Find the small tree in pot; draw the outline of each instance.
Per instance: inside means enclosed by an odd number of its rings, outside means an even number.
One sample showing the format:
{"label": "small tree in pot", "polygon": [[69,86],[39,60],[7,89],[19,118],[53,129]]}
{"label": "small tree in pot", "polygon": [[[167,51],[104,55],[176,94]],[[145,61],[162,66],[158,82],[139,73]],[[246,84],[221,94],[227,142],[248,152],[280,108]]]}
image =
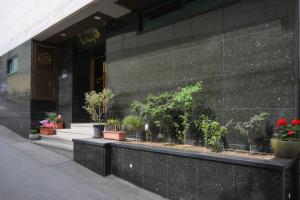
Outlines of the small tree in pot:
{"label": "small tree in pot", "polygon": [[85,93],[85,105],[83,108],[90,114],[91,120],[95,123],[94,128],[94,137],[96,138],[100,137],[104,129],[104,124],[103,122],[105,121],[108,110],[109,104],[113,97],[114,96],[110,89],[104,89],[103,91],[98,93],[94,91],[89,92]]}
{"label": "small tree in pot", "polygon": [[130,115],[126,117],[125,117],[122,122],[122,125],[123,129],[130,131],[131,131],[135,132],[136,138],[137,141],[138,139],[138,132],[142,127],[142,120],[138,117],[134,115]]}

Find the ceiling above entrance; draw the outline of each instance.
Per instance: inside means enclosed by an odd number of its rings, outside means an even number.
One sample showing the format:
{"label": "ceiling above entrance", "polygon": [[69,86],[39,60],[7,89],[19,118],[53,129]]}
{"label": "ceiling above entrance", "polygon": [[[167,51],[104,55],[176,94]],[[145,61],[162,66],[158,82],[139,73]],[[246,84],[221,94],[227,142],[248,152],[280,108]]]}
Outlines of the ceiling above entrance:
{"label": "ceiling above entrance", "polygon": [[116,20],[111,17],[110,17],[99,12],[97,12],[69,27],[59,32],[46,40],[46,42],[56,44],[75,37],[79,37],[82,35],[87,34],[97,28],[99,29],[99,38],[101,34],[101,33],[104,29],[109,28],[113,24],[116,26],[121,26],[122,24]]}

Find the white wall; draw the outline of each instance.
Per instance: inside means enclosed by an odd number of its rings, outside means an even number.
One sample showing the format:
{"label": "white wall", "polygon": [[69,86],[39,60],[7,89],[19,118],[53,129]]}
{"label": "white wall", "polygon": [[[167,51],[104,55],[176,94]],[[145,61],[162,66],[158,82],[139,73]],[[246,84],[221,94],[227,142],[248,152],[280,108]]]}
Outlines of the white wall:
{"label": "white wall", "polygon": [[26,41],[32,38],[53,25],[82,8],[95,1],[96,0],[0,0],[0,56],[4,54],[14,48]]}

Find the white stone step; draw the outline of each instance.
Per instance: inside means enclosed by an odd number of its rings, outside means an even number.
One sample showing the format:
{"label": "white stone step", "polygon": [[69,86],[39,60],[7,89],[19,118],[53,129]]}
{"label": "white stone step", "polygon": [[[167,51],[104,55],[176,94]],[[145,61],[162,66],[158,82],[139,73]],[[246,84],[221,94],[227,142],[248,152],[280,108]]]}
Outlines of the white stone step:
{"label": "white stone step", "polygon": [[71,123],[71,129],[76,128],[89,128],[93,129],[93,125],[95,125],[95,123]]}
{"label": "white stone step", "polygon": [[93,136],[94,132],[93,134],[93,129],[79,128],[74,128],[70,129],[57,129],[56,132],[58,135],[61,134],[65,133],[68,134],[79,134],[84,135]]}

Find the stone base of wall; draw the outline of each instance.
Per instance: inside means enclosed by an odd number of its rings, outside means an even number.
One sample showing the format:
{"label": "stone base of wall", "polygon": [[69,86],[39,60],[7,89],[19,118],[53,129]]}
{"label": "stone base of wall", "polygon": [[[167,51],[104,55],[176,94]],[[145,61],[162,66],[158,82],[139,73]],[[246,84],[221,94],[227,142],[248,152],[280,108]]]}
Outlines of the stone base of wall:
{"label": "stone base of wall", "polygon": [[243,199],[256,200],[291,200],[289,199],[297,200],[298,186],[297,176],[298,172],[297,159],[283,159],[275,158],[271,160],[264,160],[251,157],[235,157],[221,154],[211,153],[198,153],[160,148],[136,144],[130,144],[122,142],[117,142],[100,139],[84,139],[82,140],[73,140],[74,144],[74,160],[82,165],[103,176],[112,174],[145,189],[169,199],[206,199],[239,200]]}

